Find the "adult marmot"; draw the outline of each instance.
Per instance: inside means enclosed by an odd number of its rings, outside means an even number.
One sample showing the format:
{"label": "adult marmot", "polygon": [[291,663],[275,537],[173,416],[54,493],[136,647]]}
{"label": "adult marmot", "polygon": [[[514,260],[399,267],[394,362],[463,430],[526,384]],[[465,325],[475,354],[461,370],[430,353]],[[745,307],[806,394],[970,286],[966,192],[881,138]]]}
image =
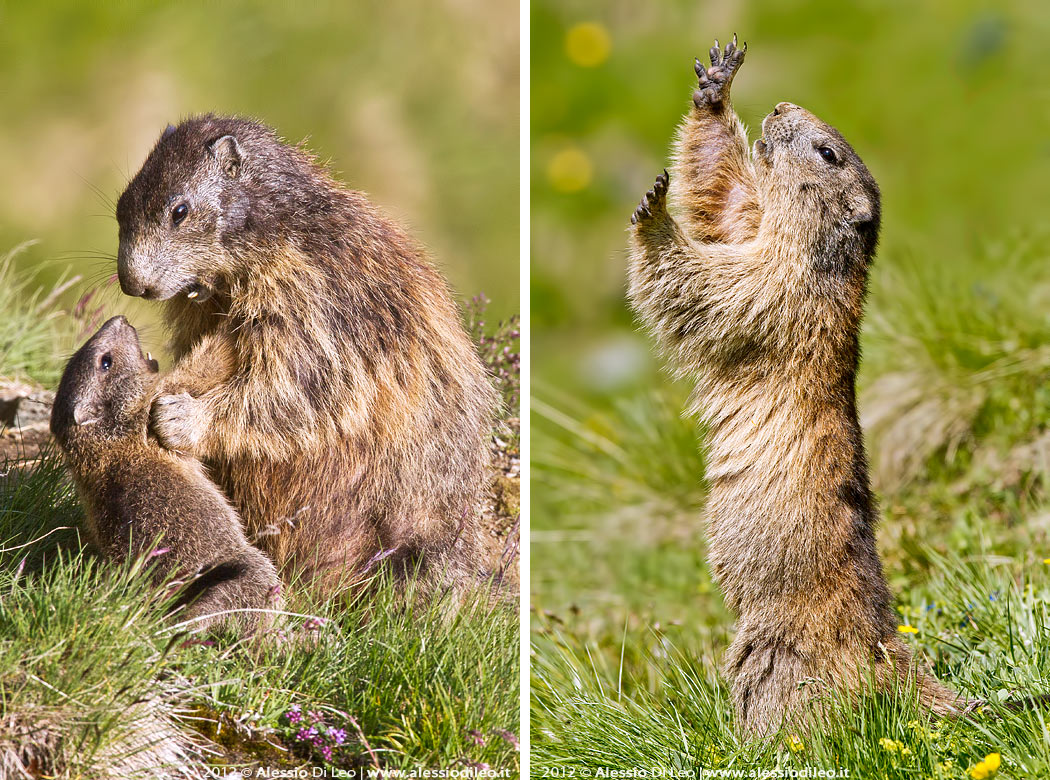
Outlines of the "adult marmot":
{"label": "adult marmot", "polygon": [[[690,409],[707,425],[709,495],[706,510],[710,568],[740,620],[725,663],[741,730],[749,734],[768,733],[799,713],[800,705],[826,686],[856,692],[870,669],[885,690],[894,690],[913,674],[924,705],[941,714],[965,711],[975,704],[952,693],[916,664],[901,638],[875,543],[876,505],[870,486],[855,398],[859,330],[868,270],[876,248],[880,219],[880,194],[874,179],[841,134],[799,106],[781,102],[762,122],[763,136],[748,154],[746,131],[728,103],[730,84],[745,55],[733,40],[723,51],[711,49],[711,68],[695,63],[700,85],[676,141],[672,175],[662,174],[634,214],[629,279],[631,304],[681,374],[697,383]],[[672,219],[665,204],[668,187],[679,216]]]}
{"label": "adult marmot", "polygon": [[442,585],[473,580],[478,572],[476,498],[486,479],[486,441],[497,398],[445,284],[417,246],[361,194],[338,185],[305,151],[283,144],[271,129],[249,120],[208,115],[168,127],[118,201],[119,277],[124,293],[164,302],[176,363],[153,407],[153,428],[164,446],[205,459],[240,512],[251,538],[272,557],[287,579],[299,574],[326,587],[348,584],[383,557],[406,570],[420,568],[429,582]]}
{"label": "adult marmot", "polygon": [[275,568],[262,552],[248,544],[238,516],[198,461],[166,450],[148,435],[149,413],[158,364],[142,354],[137,333],[124,317],[113,317],[72,356],[61,379],[52,411],[51,429],[65,457],[87,512],[88,533],[104,557],[121,562],[152,553],[158,556],[153,569],[158,581],[168,583],[174,576],[188,582],[179,599],[189,606],[177,616],[195,630],[232,621],[250,633],[273,622],[267,610],[280,609],[280,583]]}

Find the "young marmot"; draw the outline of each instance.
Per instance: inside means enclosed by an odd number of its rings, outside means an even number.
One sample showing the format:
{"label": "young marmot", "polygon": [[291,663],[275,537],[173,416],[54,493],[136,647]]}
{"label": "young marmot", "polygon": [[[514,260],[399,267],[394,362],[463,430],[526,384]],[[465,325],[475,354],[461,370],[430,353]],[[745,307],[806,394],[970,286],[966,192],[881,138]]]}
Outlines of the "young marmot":
{"label": "young marmot", "polygon": [[164,302],[176,363],[153,407],[153,430],[167,448],[205,459],[239,511],[252,540],[272,557],[287,579],[299,574],[323,586],[351,585],[383,558],[403,571],[421,570],[425,581],[440,587],[475,581],[480,571],[477,499],[486,482],[487,446],[496,395],[446,286],[419,248],[363,196],[338,184],[303,150],[283,144],[269,127],[245,119],[204,116],[168,128],[119,199],[119,278],[124,293]]}
{"label": "young marmot", "polygon": [[113,317],[75,353],[65,369],[54,402],[50,426],[69,467],[87,513],[87,531],[105,558],[121,562],[143,555],[156,555],[153,571],[161,585],[175,578],[186,581],[178,601],[189,606],[178,612],[177,619],[192,621],[188,627],[198,631],[229,621],[251,633],[273,622],[265,612],[221,613],[241,609],[280,609],[280,582],[273,564],[264,554],[247,543],[239,517],[197,461],[165,449],[148,435],[150,405],[158,363],[142,354],[137,333],[124,317]]}
{"label": "young marmot", "polygon": [[[725,663],[742,732],[761,735],[776,729],[824,686],[855,693],[870,669],[886,691],[913,675],[924,705],[941,714],[965,711],[974,705],[945,688],[914,662],[901,638],[875,542],[876,505],[870,485],[855,397],[859,330],[868,269],[875,251],[880,223],[880,194],[874,179],[846,140],[833,128],[798,106],[782,102],[762,121],[763,136],[748,154],[746,131],[728,103],[730,84],[745,55],[734,42],[711,49],[711,68],[696,63],[699,86],[676,141],[672,175],[661,174],[634,214],[629,282],[631,304],[680,374],[696,382],[690,410],[706,424],[708,498],[706,512],[710,567],[739,623]],[[669,215],[665,202],[669,187],[678,218]]]}

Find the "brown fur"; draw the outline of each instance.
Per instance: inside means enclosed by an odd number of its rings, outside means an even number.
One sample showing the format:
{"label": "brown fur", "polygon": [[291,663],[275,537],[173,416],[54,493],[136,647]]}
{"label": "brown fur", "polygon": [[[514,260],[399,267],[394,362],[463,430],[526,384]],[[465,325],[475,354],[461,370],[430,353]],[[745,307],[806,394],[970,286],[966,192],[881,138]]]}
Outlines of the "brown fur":
{"label": "brown fur", "polygon": [[[241,513],[250,537],[276,561],[287,579],[300,575],[330,588],[362,578],[384,556],[403,570],[421,568],[429,583],[442,587],[475,581],[479,573],[477,497],[486,480],[487,439],[496,397],[445,284],[415,244],[361,195],[338,184],[302,150],[281,143],[271,129],[247,120],[205,116],[168,129],[118,201],[120,279],[126,293],[164,300],[176,363],[153,409],[153,428],[165,446],[204,458]],[[186,203],[189,213],[176,226],[173,208]]]}
{"label": "brown fur", "polygon": [[52,411],[51,429],[63,452],[87,512],[88,533],[105,558],[121,562],[154,554],[153,570],[159,582],[170,585],[173,578],[184,583],[179,601],[189,606],[176,615],[192,630],[200,630],[233,621],[249,634],[272,623],[271,615],[263,612],[246,612],[226,616],[219,614],[231,610],[271,610],[280,609],[280,582],[273,564],[245,538],[239,517],[197,461],[164,449],[147,434],[156,363],[142,356],[136,331],[120,316],[109,320],[71,359],[63,374]]}
{"label": "brown fur", "polygon": [[[840,133],[799,107],[782,102],[763,122],[764,137],[749,155],[745,129],[729,104],[730,83],[745,54],[733,41],[722,51],[712,48],[710,69],[697,62],[698,87],[692,108],[678,132],[671,176],[661,175],[634,215],[629,279],[631,304],[679,372],[697,386],[689,409],[707,425],[709,497],[706,512],[710,567],[739,623],[725,663],[742,732],[754,735],[769,733],[800,712],[800,706],[830,687],[856,693],[869,673],[888,691],[913,675],[924,704],[938,714],[960,712],[974,705],[943,687],[917,664],[901,639],[875,543],[876,505],[870,485],[855,397],[859,331],[869,263],[873,260],[879,226],[879,191],[873,178]],[[666,211],[668,185],[678,219]]]}

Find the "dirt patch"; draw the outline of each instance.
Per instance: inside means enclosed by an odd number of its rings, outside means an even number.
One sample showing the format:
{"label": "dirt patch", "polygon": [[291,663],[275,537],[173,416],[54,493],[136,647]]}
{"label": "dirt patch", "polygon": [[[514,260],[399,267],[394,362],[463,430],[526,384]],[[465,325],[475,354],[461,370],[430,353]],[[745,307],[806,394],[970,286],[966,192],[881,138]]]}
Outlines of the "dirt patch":
{"label": "dirt patch", "polygon": [[0,378],[0,464],[9,464],[24,468],[36,461],[41,451],[50,441],[49,422],[54,393],[19,381]]}

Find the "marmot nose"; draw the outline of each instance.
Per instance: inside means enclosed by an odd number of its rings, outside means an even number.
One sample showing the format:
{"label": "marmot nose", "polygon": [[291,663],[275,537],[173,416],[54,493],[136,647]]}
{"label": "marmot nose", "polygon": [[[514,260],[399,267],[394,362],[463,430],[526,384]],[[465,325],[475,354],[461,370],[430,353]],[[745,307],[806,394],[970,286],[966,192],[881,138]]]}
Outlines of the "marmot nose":
{"label": "marmot nose", "polygon": [[119,315],[109,319],[99,330],[99,333],[122,330],[123,329],[130,326],[130,324],[124,315]]}
{"label": "marmot nose", "polygon": [[773,115],[779,115],[790,111],[798,108],[796,105],[788,102],[782,102],[777,104],[773,111]]}
{"label": "marmot nose", "polygon": [[138,281],[133,279],[128,275],[122,267],[118,271],[118,278],[121,289],[124,294],[134,297],[138,297],[142,295],[144,290],[144,285]]}
{"label": "marmot nose", "polygon": [[133,297],[141,297],[148,300],[153,299],[157,294],[156,289],[137,281],[131,281],[120,278],[120,286],[124,294]]}

